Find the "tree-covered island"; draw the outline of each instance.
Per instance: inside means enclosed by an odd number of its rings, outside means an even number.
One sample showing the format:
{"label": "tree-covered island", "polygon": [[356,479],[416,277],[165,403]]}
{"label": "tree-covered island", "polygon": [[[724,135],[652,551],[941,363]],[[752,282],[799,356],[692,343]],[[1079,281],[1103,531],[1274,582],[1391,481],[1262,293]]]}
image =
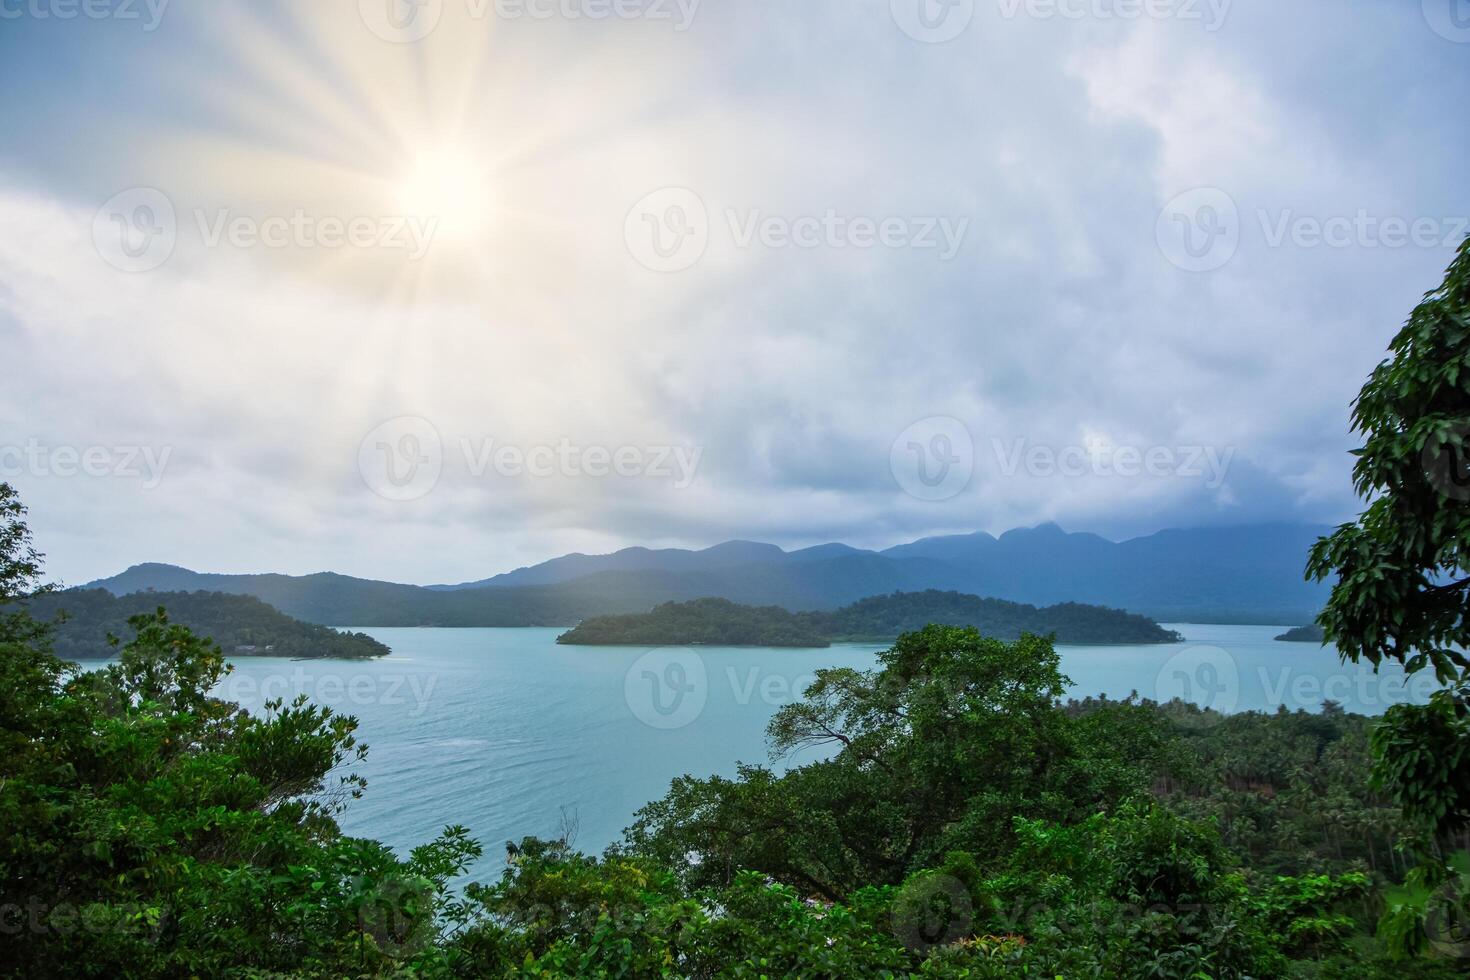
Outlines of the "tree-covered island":
{"label": "tree-covered island", "polygon": [[1135,644],[1180,642],[1183,637],[1143,616],[1074,602],[1042,607],[951,592],[931,590],[870,597],[834,611],[791,612],[778,606],[751,607],[716,598],[662,604],[647,613],[589,618],[557,639],[559,643],[582,645],[699,645],[797,647],[822,647],[834,642],[884,642],[931,624],[977,627],[988,636],[1014,640],[1024,634],[1051,635],[1064,644]]}
{"label": "tree-covered island", "polygon": [[118,597],[102,589],[75,589],[34,595],[27,602],[31,616],[44,621],[60,621],[52,638],[56,654],[72,661],[112,657],[116,651],[108,637],[128,635],[129,618],[166,608],[170,619],[214,640],[228,657],[271,656],[310,659],[364,659],[388,655],[389,647],[363,633],[346,633],[295,619],[252,596],[209,592],[144,592]]}
{"label": "tree-covered island", "polygon": [[1276,641],[1314,643],[1321,644],[1325,643],[1325,634],[1323,628],[1316,624],[1311,624],[1293,628],[1275,637]]}

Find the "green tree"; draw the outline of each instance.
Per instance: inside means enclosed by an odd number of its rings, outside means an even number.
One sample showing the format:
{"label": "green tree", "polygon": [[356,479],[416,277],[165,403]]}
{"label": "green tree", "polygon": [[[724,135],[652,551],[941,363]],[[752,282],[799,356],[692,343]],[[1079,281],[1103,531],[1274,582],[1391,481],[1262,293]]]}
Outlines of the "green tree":
{"label": "green tree", "polygon": [[48,651],[49,627],[30,619],[21,600],[36,590],[41,570],[14,491],[0,484],[0,934],[0,976],[215,976],[244,972],[331,976],[388,974],[411,967],[433,972],[449,962],[435,919],[455,906],[446,886],[480,850],[458,826],[402,861],[380,842],[343,837],[334,817],[365,785],[349,768],[366,752],[355,740],[356,721],[304,702],[272,703],[257,717],[209,694],[229,669],[219,648],[170,621],[162,610],[130,620],[135,635],[104,670],[80,672]]}
{"label": "green tree", "polygon": [[1378,664],[1386,660],[1401,662],[1411,671],[1430,665],[1442,681],[1452,680],[1470,665],[1465,652],[1470,641],[1470,477],[1470,307],[1470,241],[1464,241],[1441,284],[1417,306],[1390,345],[1392,356],[1376,367],[1354,403],[1352,425],[1364,438],[1353,473],[1355,489],[1370,504],[1354,523],[1344,525],[1312,547],[1308,568],[1310,578],[1338,578],[1318,623],[1346,658]]}
{"label": "green tree", "polygon": [[[1454,883],[1460,879],[1450,858],[1470,827],[1470,577],[1470,313],[1470,241],[1464,241],[1439,287],[1425,296],[1390,345],[1392,356],[1376,367],[1354,403],[1353,427],[1365,437],[1354,468],[1355,489],[1369,503],[1356,522],[1343,526],[1312,548],[1308,576],[1339,579],[1318,622],[1346,660],[1402,663],[1408,671],[1430,668],[1446,687],[1434,693],[1428,706],[1400,705],[1390,708],[1374,735],[1375,779],[1418,833],[1419,866],[1410,874],[1410,890],[1430,896],[1451,890],[1446,906],[1467,922],[1470,897]],[[1399,953],[1417,953],[1425,948],[1427,905],[1406,901],[1391,905],[1383,930]]]}

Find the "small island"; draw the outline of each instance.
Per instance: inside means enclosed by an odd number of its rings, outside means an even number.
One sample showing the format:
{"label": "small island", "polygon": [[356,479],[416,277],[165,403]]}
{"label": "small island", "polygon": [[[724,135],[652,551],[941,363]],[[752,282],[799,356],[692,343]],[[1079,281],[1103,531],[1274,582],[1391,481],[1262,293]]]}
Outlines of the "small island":
{"label": "small island", "polygon": [[1316,643],[1320,645],[1325,643],[1325,635],[1321,626],[1313,624],[1293,628],[1273,639],[1278,641],[1293,642],[1307,642]]}
{"label": "small island", "polygon": [[886,642],[932,623],[975,627],[988,636],[1012,641],[1024,633],[1055,636],[1058,643],[1081,645],[1178,643],[1183,638],[1142,615],[1071,602],[1045,608],[954,592],[928,591],[870,597],[834,611],[793,612],[777,606],[751,607],[716,597],[665,603],[646,613],[592,617],[557,638],[557,643],[578,645],[823,647],[835,642]]}
{"label": "small island", "polygon": [[662,646],[669,645],[699,645],[789,647],[826,647],[831,643],[799,615],[777,606],[758,607],[742,605],[720,598],[702,598],[690,601],[663,603],[647,613],[591,617],[556,639],[561,644]]}
{"label": "small island", "polygon": [[391,649],[366,634],[340,632],[329,627],[298,621],[253,596],[208,592],[144,592],[118,597],[103,589],[76,589],[33,596],[25,601],[31,615],[38,620],[61,620],[54,636],[54,652],[64,659],[83,660],[113,657],[117,650],[108,641],[109,633],[125,641],[129,638],[128,618],[164,608],[171,620],[218,644],[227,657],[271,656],[301,659],[365,659],[389,655]]}

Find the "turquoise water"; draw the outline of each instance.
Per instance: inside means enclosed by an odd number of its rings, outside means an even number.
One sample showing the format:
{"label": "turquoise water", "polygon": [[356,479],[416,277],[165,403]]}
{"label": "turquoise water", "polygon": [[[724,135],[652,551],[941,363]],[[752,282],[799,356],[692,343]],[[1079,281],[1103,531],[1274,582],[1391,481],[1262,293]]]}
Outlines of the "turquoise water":
{"label": "turquoise water", "polygon": [[[672,778],[683,773],[733,775],[737,762],[768,763],[763,728],[776,709],[797,698],[815,669],[828,666],[870,667],[880,645],[842,645],[824,649],[699,648],[695,650],[556,646],[557,629],[417,629],[363,628],[393,649],[393,656],[366,662],[242,658],[219,692],[255,710],[269,697],[302,694],[360,719],[359,737],[371,750],[360,771],[370,782],[363,798],[351,804],[342,821],[345,830],[404,849],[431,839],[450,822],[463,824],[486,845],[486,857],[473,871],[481,879],[499,874],[505,840],[558,833],[563,808],[577,816],[579,848],[595,852],[619,837],[640,805],[665,793]],[[1390,703],[1425,700],[1432,688],[1428,678],[1342,666],[1333,650],[1272,640],[1284,627],[1173,625],[1187,642],[1165,646],[1063,647],[1060,651],[1073,695],[1138,693],[1163,700],[1175,696],[1226,710],[1318,708],[1325,697],[1341,702],[1350,710],[1379,715]]]}

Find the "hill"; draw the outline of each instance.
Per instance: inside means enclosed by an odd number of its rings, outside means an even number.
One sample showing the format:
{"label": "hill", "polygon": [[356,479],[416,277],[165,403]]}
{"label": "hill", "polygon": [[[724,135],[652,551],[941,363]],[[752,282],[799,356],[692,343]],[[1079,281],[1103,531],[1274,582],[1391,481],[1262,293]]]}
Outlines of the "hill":
{"label": "hill", "polygon": [[632,548],[602,556],[570,555],[477,582],[427,587],[361,579],[327,572],[303,576],[203,574],[168,565],[140,565],[92,585],[120,594],[146,590],[206,590],[254,595],[288,614],[314,623],[371,626],[568,626],[593,616],[645,612],[661,603],[715,596],[754,606],[778,605],[789,610],[833,610],[866,597],[896,592],[951,591],[1043,607],[1072,602],[1126,610],[1160,621],[1275,623],[1310,620],[1324,603],[1329,584],[1303,581],[1302,571],[1309,546],[1328,528],[1307,525],[1275,524],[1169,531],[1116,543],[1088,533],[1068,533],[1051,524],[996,536],[977,534],[923,539],[877,553],[834,544],[788,552],[771,545],[736,541],[700,551]]}
{"label": "hill", "polygon": [[1143,616],[1092,605],[1068,602],[1041,608],[1031,605],[953,592],[929,591],[870,597],[831,613],[807,613],[802,618],[831,639],[885,641],[932,624],[976,627],[984,635],[1011,641],[1026,633],[1056,636],[1057,642],[1067,644],[1134,644],[1182,642],[1182,636]]}
{"label": "hill", "polygon": [[664,603],[647,613],[596,617],[586,620],[557,638],[557,643],[587,645],[685,646],[694,645],[789,647],[827,647],[830,643],[800,616],[776,606],[757,607],[740,605],[721,598],[705,598],[681,603]]}
{"label": "hill", "polygon": [[1319,644],[1326,643],[1323,628],[1315,624],[1311,624],[1294,628],[1273,638],[1278,641],[1293,642],[1309,642]]}
{"label": "hill", "polygon": [[1078,644],[1130,644],[1178,642],[1183,638],[1146,618],[1116,610],[1071,603],[1043,608],[951,592],[928,591],[870,597],[832,612],[793,613],[778,606],[751,607],[716,598],[662,604],[648,613],[590,618],[558,638],[559,643],[585,645],[705,645],[795,647],[827,646],[832,641],[886,641],[929,624],[975,626],[985,635],[1012,640],[1024,633],[1055,634],[1058,642]]}
{"label": "hill", "polygon": [[213,639],[229,657],[260,655],[300,658],[368,658],[387,655],[390,648],[363,633],[346,633],[291,618],[254,597],[213,592],[150,592],[118,597],[102,589],[76,589],[33,597],[25,602],[35,619],[54,620],[64,612],[67,617],[55,633],[55,653],[67,660],[106,658],[114,653],[106,637],[110,634],[126,639],[128,617],[165,607],[171,621],[188,626],[197,634]]}

